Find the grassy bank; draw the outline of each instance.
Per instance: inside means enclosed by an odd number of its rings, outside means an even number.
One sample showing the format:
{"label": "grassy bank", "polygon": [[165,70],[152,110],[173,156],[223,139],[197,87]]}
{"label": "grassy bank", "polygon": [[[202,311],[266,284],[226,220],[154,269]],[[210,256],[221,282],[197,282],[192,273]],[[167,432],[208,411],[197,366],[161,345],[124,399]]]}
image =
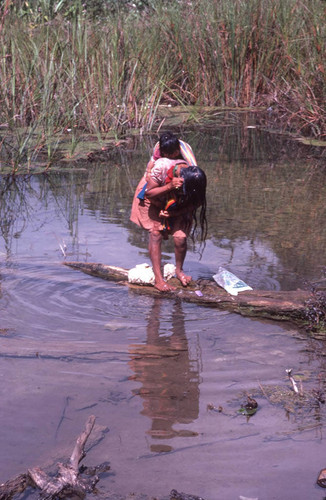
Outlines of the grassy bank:
{"label": "grassy bank", "polygon": [[[100,135],[113,131],[118,136],[129,129],[156,130],[160,122],[157,112],[159,103],[242,108],[263,107],[278,119],[278,123],[299,134],[320,139],[326,136],[326,82],[325,78],[326,6],[324,0],[311,0],[307,5],[298,0],[206,0],[155,2],[144,8],[108,9],[100,15],[85,10],[78,0],[68,2],[47,0],[17,3],[6,0],[1,6],[0,29],[1,54],[0,65],[0,122],[2,129],[14,132],[14,140],[3,139],[2,146],[14,152],[12,157],[32,160],[38,150],[46,150],[48,158],[52,157],[63,133],[69,133],[70,150],[73,155],[80,131]],[[33,136],[33,150],[27,150]]]}

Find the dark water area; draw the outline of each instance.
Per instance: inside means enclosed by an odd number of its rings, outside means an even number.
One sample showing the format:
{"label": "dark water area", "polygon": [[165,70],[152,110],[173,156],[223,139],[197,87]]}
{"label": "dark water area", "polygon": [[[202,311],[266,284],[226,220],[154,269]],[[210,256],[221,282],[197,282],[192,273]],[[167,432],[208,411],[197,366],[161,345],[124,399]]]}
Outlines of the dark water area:
{"label": "dark water area", "polygon": [[[323,500],[323,490],[315,484],[319,471],[326,466],[323,435],[326,421],[325,405],[310,395],[315,391],[325,392],[326,342],[285,323],[248,319],[239,315],[164,298],[145,297],[118,284],[89,276],[62,265],[65,260],[97,262],[129,268],[149,260],[146,234],[128,221],[132,196],[150,153],[151,141],[135,139],[128,148],[105,163],[97,163],[36,175],[1,179],[0,289],[1,393],[0,432],[1,436],[0,483],[34,466],[49,467],[58,461],[68,459],[89,415],[96,415],[96,429],[84,462],[90,467],[109,461],[112,469],[99,480],[97,497],[106,498],[113,493],[118,499],[132,493],[167,499],[172,488],[211,500],[249,498],[270,499]],[[190,244],[184,269],[196,279],[214,275],[220,265],[225,267],[256,289],[288,290],[323,281],[326,262],[326,175],[318,162],[318,150],[301,150],[298,145],[254,129],[242,127],[188,133],[183,136],[193,147],[199,164],[208,176],[208,238],[201,260],[196,246]],[[250,419],[239,413],[249,393],[258,401],[258,411]],[[294,399],[286,372],[290,367],[307,397]],[[173,262],[173,245],[168,241],[163,248],[163,262]],[[290,394],[285,401],[281,393]]]}

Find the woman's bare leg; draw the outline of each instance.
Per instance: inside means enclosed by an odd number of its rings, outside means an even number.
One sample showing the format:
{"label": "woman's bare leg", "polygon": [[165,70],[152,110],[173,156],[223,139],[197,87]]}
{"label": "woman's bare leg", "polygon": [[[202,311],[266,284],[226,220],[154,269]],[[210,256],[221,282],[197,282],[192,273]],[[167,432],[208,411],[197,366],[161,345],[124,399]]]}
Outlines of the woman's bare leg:
{"label": "woman's bare leg", "polygon": [[180,281],[183,286],[187,286],[191,281],[192,277],[185,274],[183,270],[183,266],[187,251],[187,238],[185,237],[175,236],[174,239],[175,250],[176,270],[176,276]]}
{"label": "woman's bare leg", "polygon": [[158,231],[154,231],[149,233],[149,252],[152,263],[155,280],[155,288],[161,291],[168,291],[175,290],[175,287],[171,286],[164,280],[161,269],[161,252],[162,234]]}

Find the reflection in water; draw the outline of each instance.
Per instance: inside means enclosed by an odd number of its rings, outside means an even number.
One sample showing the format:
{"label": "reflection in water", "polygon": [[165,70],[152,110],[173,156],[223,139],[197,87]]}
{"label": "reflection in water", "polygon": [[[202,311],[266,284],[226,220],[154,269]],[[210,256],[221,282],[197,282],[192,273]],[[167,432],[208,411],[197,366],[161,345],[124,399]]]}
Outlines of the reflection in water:
{"label": "reflection in water", "polygon": [[[181,302],[175,301],[171,314],[172,332],[168,335],[160,333],[161,299],[154,299],[147,326],[147,344],[136,344],[130,345],[129,350],[131,359],[129,364],[135,373],[132,379],[141,382],[141,388],[134,390],[134,394],[140,395],[144,400],[142,414],[152,418],[151,428],[147,433],[156,439],[169,439],[176,436],[192,436],[196,434],[188,430],[176,430],[172,427],[176,424],[188,424],[198,418],[199,406],[199,378],[198,361],[190,359],[188,344],[185,330],[184,317]],[[152,444],[151,451],[172,451],[172,446]]]}
{"label": "reflection in water", "polygon": [[81,176],[77,177],[71,173],[54,174],[46,176],[32,176],[26,175],[16,176],[0,176],[0,237],[4,242],[4,248],[7,257],[11,256],[15,240],[22,239],[31,232],[40,233],[45,224],[53,228],[54,213],[59,214],[60,224],[65,231],[68,229],[72,237],[75,237],[77,223],[82,191],[79,187]]}
{"label": "reflection in water", "polygon": [[13,238],[19,238],[23,232],[26,225],[25,221],[31,211],[31,207],[28,201],[29,197],[33,195],[33,190],[29,181],[27,178],[21,177],[16,178],[12,176],[0,179],[0,235],[4,242],[4,248],[8,257],[11,253],[11,247]]}
{"label": "reflection in water", "polygon": [[[325,260],[326,228],[325,222],[326,171],[316,167],[313,157],[321,153],[313,149],[309,157],[298,157],[300,149],[293,141],[289,143],[277,136],[268,135],[257,129],[245,128],[252,123],[245,121],[240,128],[228,127],[204,133],[198,131],[184,137],[196,151],[196,155],[208,178],[207,198],[209,235],[202,261],[207,267],[205,277],[211,276],[217,265],[224,265],[256,289],[293,289],[304,286],[304,281],[320,280]],[[103,233],[111,232],[112,223],[126,230],[130,249],[130,260],[115,261],[116,265],[127,267],[140,263],[142,254],[147,257],[147,234],[130,222],[129,217],[134,190],[144,169],[150,149],[146,147],[146,151],[132,149],[120,152],[121,156],[110,157],[108,164],[92,162],[85,169],[52,171],[46,175],[4,176],[0,174],[0,255],[16,257],[18,247],[32,245],[36,248],[35,237],[39,236],[38,245],[51,238],[61,256],[58,242],[65,240],[72,260],[85,260],[91,250],[103,244]],[[103,257],[100,251],[97,259],[112,264],[107,253]],[[174,253],[170,241],[164,247],[165,253]],[[137,249],[139,261],[135,263],[133,247]],[[190,241],[189,254],[194,251]]]}

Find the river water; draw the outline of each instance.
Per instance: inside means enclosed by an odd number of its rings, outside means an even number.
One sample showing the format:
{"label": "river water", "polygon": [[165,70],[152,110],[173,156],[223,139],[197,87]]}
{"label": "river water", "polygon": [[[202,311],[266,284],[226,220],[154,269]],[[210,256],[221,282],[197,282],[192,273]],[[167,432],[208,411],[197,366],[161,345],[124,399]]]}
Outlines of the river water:
{"label": "river water", "polygon": [[[63,265],[64,260],[98,262],[129,268],[148,260],[147,235],[128,221],[133,192],[149,156],[151,142],[137,139],[105,163],[73,166],[46,174],[1,179],[0,295],[1,383],[0,431],[1,435],[0,481],[4,481],[34,466],[49,467],[59,460],[68,459],[89,415],[97,416],[94,437],[84,463],[92,467],[109,461],[111,469],[99,481],[97,498],[122,498],[130,494],[167,499],[172,488],[211,500],[235,500],[239,498],[321,500],[325,495],[316,482],[320,469],[326,467],[325,431],[325,405],[314,399],[307,404],[292,397],[286,370],[290,368],[304,391],[325,390],[326,350],[324,341],[285,323],[245,318],[235,314],[168,299],[145,297],[121,285],[83,274]],[[326,262],[325,174],[320,170],[313,150],[305,157],[297,145],[254,129],[225,127],[213,132],[185,134],[208,178],[208,240],[200,260],[199,248],[190,244],[184,269],[195,278],[211,277],[221,264],[256,289],[291,290],[323,279]],[[238,411],[247,401],[248,393],[258,401],[258,412],[249,418]],[[173,262],[173,248],[169,242],[163,248],[163,262]],[[275,403],[273,396],[290,390],[290,401]]]}

